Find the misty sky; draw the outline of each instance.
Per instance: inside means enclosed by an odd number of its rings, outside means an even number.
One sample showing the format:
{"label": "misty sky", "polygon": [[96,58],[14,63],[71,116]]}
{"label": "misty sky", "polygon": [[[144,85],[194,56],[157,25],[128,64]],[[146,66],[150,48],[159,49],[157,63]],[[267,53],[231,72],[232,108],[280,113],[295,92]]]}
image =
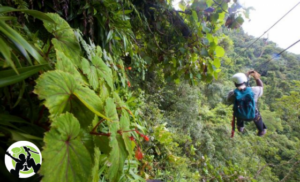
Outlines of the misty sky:
{"label": "misty sky", "polygon": [[[251,6],[256,9],[250,12],[250,17],[251,21],[246,21],[243,25],[243,29],[249,34],[258,37],[261,35],[278,20],[300,1],[298,0],[285,0],[287,1],[279,0],[241,0],[239,1],[247,7]],[[274,27],[270,31],[264,35],[265,39],[269,33],[269,39],[276,43],[280,48],[286,48],[295,42],[300,39],[300,4],[284,18]],[[288,50],[289,51],[298,54],[300,54],[300,42]]]}

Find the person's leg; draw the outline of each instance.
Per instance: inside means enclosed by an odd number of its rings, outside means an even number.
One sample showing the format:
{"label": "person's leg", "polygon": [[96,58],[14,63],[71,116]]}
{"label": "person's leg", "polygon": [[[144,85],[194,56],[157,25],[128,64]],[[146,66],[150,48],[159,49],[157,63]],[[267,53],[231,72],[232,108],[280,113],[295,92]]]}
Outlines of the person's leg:
{"label": "person's leg", "polygon": [[266,132],[266,128],[267,129],[264,123],[263,122],[262,118],[258,110],[256,110],[256,114],[254,120],[254,122],[258,130],[258,134],[259,136],[263,136]]}
{"label": "person's leg", "polygon": [[15,169],[11,169],[10,173],[17,177],[19,177],[19,171],[23,169],[23,164],[19,163],[17,163]]}
{"label": "person's leg", "polygon": [[239,132],[243,132],[244,130],[244,121],[240,119],[237,118],[237,122],[238,130]]}
{"label": "person's leg", "polygon": [[19,177],[19,172],[13,169],[11,169],[10,172],[11,174],[17,177]]}
{"label": "person's leg", "polygon": [[27,162],[27,164],[29,168],[32,167],[35,173],[39,170],[41,165],[40,164],[36,164],[33,158],[30,158]]}

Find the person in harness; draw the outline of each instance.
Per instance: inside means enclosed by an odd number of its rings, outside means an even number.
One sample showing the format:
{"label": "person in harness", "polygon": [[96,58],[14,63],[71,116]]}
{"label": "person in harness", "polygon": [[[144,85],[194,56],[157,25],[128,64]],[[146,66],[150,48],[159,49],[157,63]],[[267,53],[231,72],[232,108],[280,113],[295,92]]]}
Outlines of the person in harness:
{"label": "person in harness", "polygon": [[[232,80],[237,88],[229,92],[227,99],[229,103],[233,103],[234,113],[232,125],[233,129],[232,134],[232,138],[234,134],[235,122],[235,117],[237,120],[236,124],[239,132],[244,132],[244,121],[254,121],[254,122],[258,130],[257,136],[262,136],[266,134],[266,127],[263,121],[257,106],[258,98],[262,96],[263,92],[263,84],[260,78],[260,74],[255,71],[248,71],[246,74],[242,73],[237,73],[233,75]],[[249,83],[248,77],[249,75],[253,77],[256,81],[257,86],[253,87],[247,87]]]}

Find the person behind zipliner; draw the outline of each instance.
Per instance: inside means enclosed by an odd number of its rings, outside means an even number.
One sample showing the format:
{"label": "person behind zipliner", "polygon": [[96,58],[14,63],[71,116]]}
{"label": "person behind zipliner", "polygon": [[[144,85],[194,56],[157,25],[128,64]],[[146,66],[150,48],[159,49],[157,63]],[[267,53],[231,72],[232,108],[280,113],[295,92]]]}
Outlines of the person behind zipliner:
{"label": "person behind zipliner", "polygon": [[10,172],[12,174],[17,177],[19,177],[19,171],[23,169],[24,167],[24,163],[26,162],[26,158],[24,154],[20,154],[19,157],[20,158],[17,158],[13,157],[10,153],[6,151],[6,154],[12,158],[16,163],[16,165],[15,169],[11,169]]}
{"label": "person behind zipliner", "polygon": [[[262,136],[266,134],[266,129],[267,129],[263,121],[257,106],[258,98],[262,96],[263,92],[263,83],[260,78],[260,74],[255,71],[251,70],[246,73],[247,74],[241,73],[237,73],[233,75],[232,80],[239,91],[243,91],[246,90],[248,83],[248,77],[249,75],[253,77],[256,81],[257,86],[253,87],[250,87],[254,95],[255,107],[255,116],[253,120],[258,130],[257,136]],[[244,132],[244,123],[245,121],[239,118],[237,118],[237,124],[239,133],[240,132]],[[231,103],[235,103],[235,97],[234,90],[230,91],[227,97],[227,101]]]}
{"label": "person behind zipliner", "polygon": [[39,164],[40,163],[36,164],[33,158],[29,158],[31,157],[30,149],[24,146],[23,149],[24,147],[24,149],[27,153],[27,167],[30,168],[32,167],[35,173],[37,173],[37,172],[40,168],[41,165]]}

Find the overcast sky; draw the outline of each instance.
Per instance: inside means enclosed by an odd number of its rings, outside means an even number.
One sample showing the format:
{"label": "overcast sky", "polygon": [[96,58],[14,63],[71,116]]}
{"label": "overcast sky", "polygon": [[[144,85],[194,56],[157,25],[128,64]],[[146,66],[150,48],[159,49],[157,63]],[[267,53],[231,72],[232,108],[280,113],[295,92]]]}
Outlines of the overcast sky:
{"label": "overcast sky", "polygon": [[[278,20],[300,1],[300,0],[247,0],[241,0],[239,1],[247,7],[251,6],[256,9],[250,12],[250,17],[251,21],[246,21],[243,25],[243,29],[249,34],[258,37],[264,33],[267,30]],[[280,47],[285,49],[295,42],[300,39],[300,4],[294,9],[284,18],[267,33],[264,36],[265,39],[269,33],[269,39],[276,43]],[[289,51],[298,54],[300,54],[300,42],[288,50]]]}
{"label": "overcast sky", "polygon": [[[256,9],[250,12],[250,17],[251,21],[247,20],[245,22],[242,26],[246,33],[255,37],[259,37],[261,35],[267,30],[278,20],[300,1],[300,0],[246,0],[238,0],[246,7],[252,7]],[[280,47],[284,49],[288,47],[295,42],[300,39],[300,4],[267,33],[265,34],[263,38],[267,38],[267,35],[269,35],[269,40],[273,41]],[[300,54],[300,42],[287,51]],[[174,5],[176,8],[176,4],[181,0],[174,0]]]}

